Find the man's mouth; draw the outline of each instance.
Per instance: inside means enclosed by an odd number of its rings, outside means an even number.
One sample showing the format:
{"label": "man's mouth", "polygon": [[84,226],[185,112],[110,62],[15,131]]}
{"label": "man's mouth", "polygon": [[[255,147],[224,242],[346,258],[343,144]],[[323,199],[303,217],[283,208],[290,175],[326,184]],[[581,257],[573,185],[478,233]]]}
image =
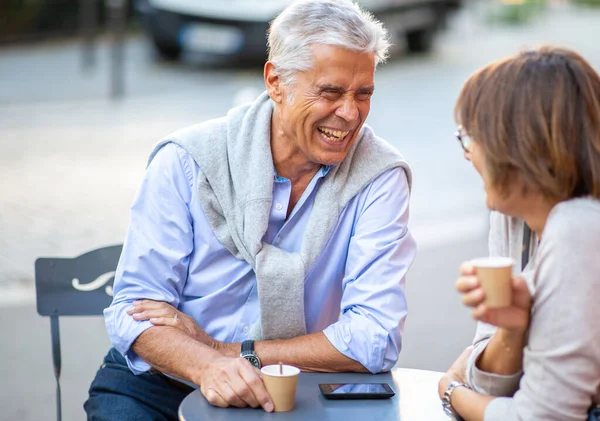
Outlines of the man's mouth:
{"label": "man's mouth", "polygon": [[345,131],[332,129],[324,127],[318,127],[317,129],[325,138],[326,139],[331,142],[343,142],[346,137],[350,132],[351,131]]}

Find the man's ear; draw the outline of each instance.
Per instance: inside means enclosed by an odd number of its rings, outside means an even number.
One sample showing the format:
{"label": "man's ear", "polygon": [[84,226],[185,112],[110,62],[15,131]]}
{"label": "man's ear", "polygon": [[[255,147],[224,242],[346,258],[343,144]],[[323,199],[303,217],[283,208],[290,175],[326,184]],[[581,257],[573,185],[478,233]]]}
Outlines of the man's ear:
{"label": "man's ear", "polygon": [[272,100],[276,103],[281,103],[284,96],[283,89],[280,76],[276,72],[273,62],[267,61],[264,68],[264,79],[266,88],[269,95]]}

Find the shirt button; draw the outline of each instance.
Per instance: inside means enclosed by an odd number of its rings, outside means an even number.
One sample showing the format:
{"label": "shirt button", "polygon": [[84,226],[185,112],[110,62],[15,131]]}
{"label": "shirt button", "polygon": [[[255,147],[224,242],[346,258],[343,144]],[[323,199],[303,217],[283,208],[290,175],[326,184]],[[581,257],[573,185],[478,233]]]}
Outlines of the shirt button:
{"label": "shirt button", "polygon": [[249,328],[247,325],[243,327],[243,329],[244,333],[248,333],[249,332]]}
{"label": "shirt button", "polygon": [[277,203],[275,207],[276,207],[277,210],[282,210],[283,208],[282,204],[278,203]]}

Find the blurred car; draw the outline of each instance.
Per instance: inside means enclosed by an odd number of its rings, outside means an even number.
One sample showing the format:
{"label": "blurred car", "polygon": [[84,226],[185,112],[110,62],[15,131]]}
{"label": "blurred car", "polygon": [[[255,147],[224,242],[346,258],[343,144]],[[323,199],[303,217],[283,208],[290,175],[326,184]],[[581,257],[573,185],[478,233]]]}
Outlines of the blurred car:
{"label": "blurred car", "polygon": [[[269,22],[277,16],[293,0],[136,0],[135,7],[140,16],[145,30],[153,42],[158,52],[163,58],[173,60],[178,58],[183,51],[188,51],[218,56],[227,56],[241,60],[263,60],[266,56],[266,34]],[[431,48],[435,33],[444,23],[448,14],[460,5],[460,0],[359,0],[358,3],[385,23],[393,38],[394,43],[398,43],[398,37],[405,37],[407,49],[411,52],[425,52]]]}

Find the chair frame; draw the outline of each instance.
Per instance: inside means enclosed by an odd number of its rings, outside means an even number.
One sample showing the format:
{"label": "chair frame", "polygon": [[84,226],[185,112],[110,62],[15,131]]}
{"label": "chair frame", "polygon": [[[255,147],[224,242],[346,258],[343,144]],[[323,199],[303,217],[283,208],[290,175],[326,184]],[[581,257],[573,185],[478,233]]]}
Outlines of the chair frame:
{"label": "chair frame", "polygon": [[111,304],[113,292],[112,287],[115,271],[122,249],[122,245],[115,245],[92,250],[74,258],[62,258],[40,257],[35,262],[36,303],[38,315],[50,317],[51,342],[52,356],[56,386],[56,398],[57,420],[61,421],[62,415],[60,376],[62,366],[59,321],[59,316],[98,316],[103,314],[103,310]]}

